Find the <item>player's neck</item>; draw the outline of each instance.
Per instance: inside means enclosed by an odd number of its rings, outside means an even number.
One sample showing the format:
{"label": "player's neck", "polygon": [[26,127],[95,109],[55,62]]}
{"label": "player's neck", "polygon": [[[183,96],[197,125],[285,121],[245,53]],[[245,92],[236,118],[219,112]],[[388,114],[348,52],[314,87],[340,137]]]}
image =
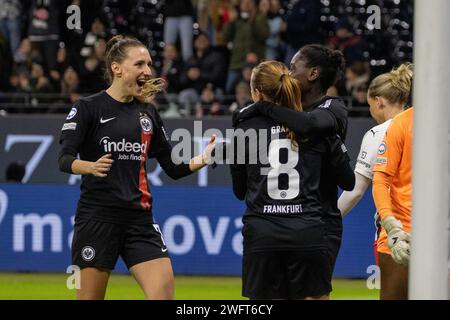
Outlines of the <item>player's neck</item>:
{"label": "player's neck", "polygon": [[325,95],[326,94],[319,89],[315,87],[312,87],[310,91],[302,95],[302,105],[304,110],[306,110],[310,108],[313,104],[322,99]]}
{"label": "player's neck", "polygon": [[398,114],[402,112],[404,110],[402,107],[398,106],[388,106],[390,107],[386,107],[385,112],[385,121],[389,120],[393,118]]}
{"label": "player's neck", "polygon": [[124,94],[119,85],[115,82],[113,82],[110,87],[106,90],[106,93],[112,97],[115,100],[122,103],[127,103],[132,101],[134,97]]}

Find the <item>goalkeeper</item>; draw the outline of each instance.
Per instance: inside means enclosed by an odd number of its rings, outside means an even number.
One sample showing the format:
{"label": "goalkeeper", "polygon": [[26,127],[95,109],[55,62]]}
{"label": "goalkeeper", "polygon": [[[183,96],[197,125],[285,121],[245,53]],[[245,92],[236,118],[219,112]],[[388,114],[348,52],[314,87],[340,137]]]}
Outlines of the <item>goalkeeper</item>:
{"label": "goalkeeper", "polygon": [[374,169],[373,192],[376,207],[381,219],[382,230],[377,243],[378,260],[381,272],[381,282],[380,299],[408,299],[408,268],[410,243],[411,213],[411,197],[412,187],[411,183],[412,167],[412,153],[413,119],[414,109],[410,108],[394,117],[391,124],[386,133],[385,138],[379,149]]}

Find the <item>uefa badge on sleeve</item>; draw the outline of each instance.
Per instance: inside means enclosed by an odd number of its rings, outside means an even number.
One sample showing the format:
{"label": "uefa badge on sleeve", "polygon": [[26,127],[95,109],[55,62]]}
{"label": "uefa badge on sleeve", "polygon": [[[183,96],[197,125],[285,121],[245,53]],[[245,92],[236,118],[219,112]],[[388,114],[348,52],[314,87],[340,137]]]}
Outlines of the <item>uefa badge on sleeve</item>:
{"label": "uefa badge on sleeve", "polygon": [[70,120],[71,119],[77,114],[77,110],[76,108],[72,108],[67,117],[66,120]]}

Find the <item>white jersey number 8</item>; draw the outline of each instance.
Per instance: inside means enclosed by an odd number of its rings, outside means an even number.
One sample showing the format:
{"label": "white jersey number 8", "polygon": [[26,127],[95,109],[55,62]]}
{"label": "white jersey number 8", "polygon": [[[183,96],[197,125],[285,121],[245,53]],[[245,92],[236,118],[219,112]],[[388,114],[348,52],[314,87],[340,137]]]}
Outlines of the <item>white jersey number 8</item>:
{"label": "white jersey number 8", "polygon": [[[299,158],[298,152],[291,149],[291,141],[288,139],[278,139],[276,140],[272,140],[269,146],[268,158],[270,166],[270,168],[263,168],[261,172],[267,171],[267,192],[270,197],[275,200],[288,200],[293,199],[299,195],[300,189],[300,176],[298,172],[295,168],[298,162]],[[287,174],[289,181],[287,190],[279,190],[279,176],[282,174]],[[287,163],[280,163],[280,149],[287,149],[288,153],[288,159]]]}

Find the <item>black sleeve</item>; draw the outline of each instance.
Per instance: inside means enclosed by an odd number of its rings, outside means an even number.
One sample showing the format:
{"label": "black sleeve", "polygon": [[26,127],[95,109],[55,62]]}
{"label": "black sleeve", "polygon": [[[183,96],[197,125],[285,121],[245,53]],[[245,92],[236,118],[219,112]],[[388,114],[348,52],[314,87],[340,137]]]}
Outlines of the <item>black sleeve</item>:
{"label": "black sleeve", "polygon": [[232,164],[230,167],[231,175],[232,179],[233,191],[236,197],[240,200],[244,200],[247,190],[247,178],[246,169],[245,165],[239,165]]}
{"label": "black sleeve", "polygon": [[[241,130],[236,130],[232,138],[231,144],[229,147],[234,149],[233,154],[232,164],[230,165],[230,169],[232,180],[233,191],[236,197],[240,200],[244,200],[247,192],[247,178],[246,165],[248,157],[248,142],[244,135],[245,129],[239,126],[235,127],[235,129],[243,129]],[[245,144],[245,152],[243,155],[239,148]]]}
{"label": "black sleeve", "polygon": [[169,177],[175,180],[179,179],[186,176],[190,175],[192,172],[189,167],[189,164],[184,163],[176,164],[172,161],[170,152],[166,153],[162,153],[157,156],[157,159],[164,171]]}
{"label": "black sleeve", "polygon": [[310,112],[298,112],[290,108],[277,106],[270,103],[261,103],[259,107],[261,114],[267,116],[291,129],[299,136],[323,136],[323,137],[338,133],[339,128],[338,125],[337,120],[333,112],[325,108],[317,108]]}
{"label": "black sleeve", "polygon": [[260,101],[235,112],[232,119],[234,127],[245,120],[259,115],[263,115],[271,118],[277,122],[282,124],[294,131],[297,135],[305,137],[316,136],[324,137],[335,134],[340,133],[340,127],[337,118],[344,116],[346,119],[346,112],[344,115],[338,114],[330,108],[317,108],[310,112],[298,112],[292,109],[286,107],[278,106],[272,103],[265,101]]}
{"label": "black sleeve", "polygon": [[92,117],[89,112],[89,109],[83,101],[79,100],[74,104],[63,125],[59,142],[61,146],[58,157],[59,169],[63,172],[72,173],[71,166],[73,162],[76,158],[80,147],[84,141],[92,122]]}
{"label": "black sleeve", "polygon": [[73,173],[71,167],[72,167],[72,163],[77,159],[75,156],[67,154],[64,154],[59,157],[58,162],[60,171],[71,174]]}
{"label": "black sleeve", "polygon": [[350,158],[348,155],[347,150],[343,142],[337,135],[333,137],[327,138],[327,143],[329,150],[329,154],[330,164],[334,173],[335,179],[337,185],[344,190],[349,191],[353,190],[355,183],[355,177],[353,169],[350,164]]}
{"label": "black sleeve", "polygon": [[154,130],[154,136],[152,142],[151,147],[148,154],[149,158],[156,158],[158,162],[161,166],[166,174],[171,178],[176,180],[189,175],[193,172],[189,169],[189,163],[183,163],[181,159],[172,159],[172,147],[169,142],[162,120],[155,109],[154,114],[155,123]]}

